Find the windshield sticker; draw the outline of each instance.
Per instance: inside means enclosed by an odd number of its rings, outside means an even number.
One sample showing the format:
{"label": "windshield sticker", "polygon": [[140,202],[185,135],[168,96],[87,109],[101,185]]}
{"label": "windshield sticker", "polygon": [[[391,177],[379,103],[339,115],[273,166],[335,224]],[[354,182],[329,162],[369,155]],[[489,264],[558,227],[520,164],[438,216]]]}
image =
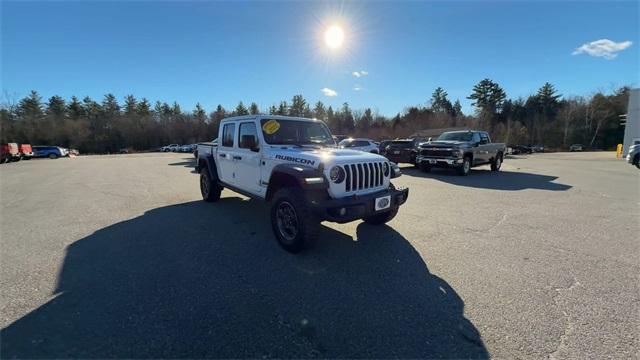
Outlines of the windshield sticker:
{"label": "windshield sticker", "polygon": [[279,130],[280,126],[280,125],[277,121],[272,119],[264,123],[262,127],[263,130],[266,134],[271,135],[275,133]]}

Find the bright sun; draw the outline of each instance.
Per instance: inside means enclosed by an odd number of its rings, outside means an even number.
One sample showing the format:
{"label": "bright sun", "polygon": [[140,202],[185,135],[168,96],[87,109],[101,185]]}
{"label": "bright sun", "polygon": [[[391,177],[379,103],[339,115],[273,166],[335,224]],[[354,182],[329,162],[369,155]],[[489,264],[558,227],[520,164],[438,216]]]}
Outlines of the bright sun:
{"label": "bright sun", "polygon": [[331,25],[326,31],[324,36],[326,45],[331,49],[335,49],[340,48],[344,40],[344,31],[340,26],[336,25]]}

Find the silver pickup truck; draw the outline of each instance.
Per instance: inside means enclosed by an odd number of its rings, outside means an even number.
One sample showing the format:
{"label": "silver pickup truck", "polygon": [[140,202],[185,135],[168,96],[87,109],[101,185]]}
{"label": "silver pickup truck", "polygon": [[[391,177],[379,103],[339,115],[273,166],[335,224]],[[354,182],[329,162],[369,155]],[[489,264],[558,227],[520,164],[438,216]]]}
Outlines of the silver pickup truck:
{"label": "silver pickup truck", "polygon": [[455,168],[460,175],[464,176],[469,174],[471,167],[488,164],[491,166],[491,170],[498,171],[500,168],[506,152],[506,146],[502,143],[492,143],[488,133],[484,131],[464,130],[466,131],[456,131],[446,132],[439,136],[436,140],[423,143],[420,144],[416,158],[416,164],[422,171],[426,172],[430,171],[432,167],[438,167]]}

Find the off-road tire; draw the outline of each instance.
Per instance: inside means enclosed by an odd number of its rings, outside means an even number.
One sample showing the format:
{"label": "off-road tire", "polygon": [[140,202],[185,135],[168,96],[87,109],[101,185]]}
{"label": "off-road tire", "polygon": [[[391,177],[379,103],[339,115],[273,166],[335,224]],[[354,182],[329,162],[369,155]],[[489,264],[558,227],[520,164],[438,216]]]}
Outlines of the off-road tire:
{"label": "off-road tire", "polygon": [[463,164],[462,164],[456,168],[458,175],[462,176],[466,176],[470,173],[471,165],[471,159],[468,155],[463,158]]}
{"label": "off-road tire", "polygon": [[500,153],[499,152],[491,163],[491,170],[494,171],[499,171],[501,167],[503,160],[503,155]]}
{"label": "off-road tire", "polygon": [[363,218],[364,222],[371,225],[381,225],[386,223],[390,221],[398,214],[399,207],[395,206],[397,207],[392,208],[388,211],[380,213]]}
{"label": "off-road tire", "polygon": [[634,157],[634,158],[633,162],[635,166],[639,169],[640,169],[640,154],[636,154]]}
{"label": "off-road tire", "polygon": [[216,202],[220,199],[222,188],[217,182],[213,181],[209,172],[208,168],[205,167],[201,170],[200,175],[200,188],[202,197],[204,201],[209,202]]}
{"label": "off-road tire", "polygon": [[[304,249],[312,247],[317,240],[319,234],[320,224],[318,217],[314,214],[305,197],[301,189],[290,187],[286,187],[280,189],[274,194],[270,211],[272,228],[275,236],[282,248],[291,253],[298,253]],[[295,221],[295,225],[291,222]]]}

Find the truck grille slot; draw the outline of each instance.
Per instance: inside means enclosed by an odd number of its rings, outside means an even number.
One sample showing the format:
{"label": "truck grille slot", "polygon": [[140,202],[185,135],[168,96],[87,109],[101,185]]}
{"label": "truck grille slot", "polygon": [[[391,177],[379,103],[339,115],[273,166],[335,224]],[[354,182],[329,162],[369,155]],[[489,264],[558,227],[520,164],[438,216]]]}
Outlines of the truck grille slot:
{"label": "truck grille slot", "polygon": [[425,149],[421,150],[420,154],[423,156],[434,157],[448,157],[452,156],[452,150],[450,149],[437,149],[433,148],[435,149]]}
{"label": "truck grille slot", "polygon": [[354,191],[373,188],[382,186],[384,181],[383,166],[383,162],[372,162],[368,163],[350,164],[344,165],[345,175],[345,191],[349,192]]}

